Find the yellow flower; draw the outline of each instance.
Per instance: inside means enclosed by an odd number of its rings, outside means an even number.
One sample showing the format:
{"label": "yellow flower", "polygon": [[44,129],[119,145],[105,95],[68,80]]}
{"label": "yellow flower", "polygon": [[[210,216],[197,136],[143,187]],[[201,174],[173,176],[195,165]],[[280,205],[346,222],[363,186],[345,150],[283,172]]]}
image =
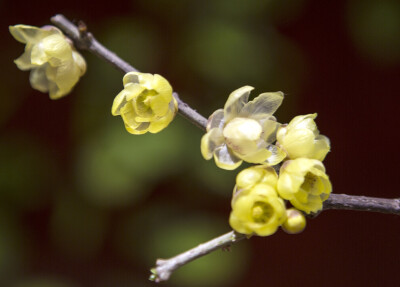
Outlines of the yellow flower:
{"label": "yellow flower", "polygon": [[70,41],[56,27],[48,26],[41,28],[25,25],[17,25],[9,27],[10,32],[15,39],[21,43],[26,44],[25,51],[19,58],[14,61],[19,69],[24,70],[31,70],[30,77],[31,87],[44,93],[49,92],[50,99],[57,99],[70,93],[72,89],[79,79],[86,72],[86,64],[84,59],[75,49]]}
{"label": "yellow flower", "polygon": [[283,198],[290,201],[293,206],[309,214],[311,212],[315,213],[322,209],[323,203],[329,196],[332,190],[331,183],[328,176],[325,172],[325,168],[321,161],[312,159],[302,158],[298,158],[298,159],[286,161],[281,168],[277,186],[279,195]]}
{"label": "yellow flower", "polygon": [[256,166],[242,171],[238,174],[232,200],[232,211],[230,215],[229,222],[232,228],[236,231],[243,234],[256,234],[260,236],[267,236],[275,233],[278,228],[286,219],[286,214],[284,201],[278,197],[276,190],[276,185],[278,176],[273,168],[264,166]]}
{"label": "yellow flower", "polygon": [[315,159],[322,161],[330,150],[330,141],[326,136],[320,135],[314,120],[317,116],[315,112],[314,114],[303,115],[295,117],[287,126],[281,126],[277,133],[277,138],[278,144],[287,154],[290,159],[302,158],[308,158]]}
{"label": "yellow flower", "polygon": [[302,212],[294,208],[286,209],[286,213],[287,217],[285,221],[282,225],[282,229],[286,232],[290,234],[297,234],[301,232],[305,229],[306,225],[306,219]]}
{"label": "yellow flower", "polygon": [[207,126],[207,133],[202,137],[201,144],[201,151],[204,158],[208,160],[214,157],[217,166],[223,169],[232,170],[238,168],[243,161],[262,164],[275,165],[281,161],[286,155],[281,149],[272,144],[276,139],[276,131],[280,125],[272,115],[282,103],[283,97],[283,92],[264,93],[255,98],[253,101],[248,102],[249,92],[255,88],[248,86],[244,86],[231,93],[223,109],[216,110],[209,118]]}
{"label": "yellow flower", "polygon": [[128,72],[123,79],[124,89],[115,97],[112,109],[113,116],[121,115],[126,127],[127,131],[133,134],[143,134],[147,132],[156,133],[166,128],[175,116],[178,109],[178,103],[172,95],[172,87],[166,79],[157,74],[154,75],[145,73],[133,72]]}

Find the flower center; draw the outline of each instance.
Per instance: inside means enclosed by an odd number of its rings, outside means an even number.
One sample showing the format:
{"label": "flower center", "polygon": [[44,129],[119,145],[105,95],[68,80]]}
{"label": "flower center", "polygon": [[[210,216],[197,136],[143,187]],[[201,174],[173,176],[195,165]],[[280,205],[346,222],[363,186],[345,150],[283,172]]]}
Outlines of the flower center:
{"label": "flower center", "polygon": [[256,121],[252,119],[242,118],[235,118],[229,122],[224,129],[224,136],[228,138],[236,139],[240,139],[255,140],[259,139],[262,132],[262,128],[260,124]]}
{"label": "flower center", "polygon": [[252,217],[254,221],[254,222],[258,223],[265,224],[269,221],[272,216],[274,211],[271,205],[267,203],[263,202],[255,202],[252,209]]}

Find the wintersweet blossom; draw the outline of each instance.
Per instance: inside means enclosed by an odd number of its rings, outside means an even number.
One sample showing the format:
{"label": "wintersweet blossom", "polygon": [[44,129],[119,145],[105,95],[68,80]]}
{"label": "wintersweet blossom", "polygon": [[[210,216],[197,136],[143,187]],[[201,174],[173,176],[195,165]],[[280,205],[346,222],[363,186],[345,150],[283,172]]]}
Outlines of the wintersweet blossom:
{"label": "wintersweet blossom", "polygon": [[326,136],[320,135],[314,120],[317,116],[317,113],[312,114],[297,116],[291,120],[288,125],[282,125],[277,132],[277,143],[287,154],[289,159],[304,158],[309,158],[316,159],[320,161],[323,161],[325,157],[330,150],[330,141]]}
{"label": "wintersweet blossom", "polygon": [[147,132],[156,133],[166,128],[176,115],[178,108],[177,100],[172,96],[172,87],[166,79],[157,74],[154,75],[145,73],[133,72],[128,72],[123,79],[124,89],[115,97],[111,112],[114,116],[121,115],[127,131],[133,134],[143,134]]}
{"label": "wintersweet blossom", "polygon": [[72,89],[86,70],[86,64],[84,59],[75,49],[70,41],[64,36],[60,30],[52,26],[46,26],[41,28],[25,25],[17,25],[9,27],[10,32],[15,39],[21,43],[26,44],[25,51],[19,58],[14,61],[18,68],[22,70],[31,70],[30,77],[31,87],[44,93],[49,92],[50,99],[58,99],[70,93]]}
{"label": "wintersweet blossom", "polygon": [[286,209],[286,213],[287,217],[285,221],[282,225],[282,229],[286,232],[290,234],[297,234],[301,232],[305,229],[306,225],[306,219],[302,212],[294,208]]}
{"label": "wintersweet blossom", "polygon": [[202,137],[201,144],[201,151],[204,158],[208,160],[214,157],[217,166],[223,169],[232,170],[237,168],[243,161],[260,164],[275,165],[281,161],[286,155],[281,149],[272,144],[276,139],[276,131],[280,125],[272,115],[282,103],[283,97],[283,92],[274,92],[261,94],[252,101],[248,102],[249,93],[255,88],[249,86],[245,86],[232,92],[229,97],[223,109],[219,109],[210,116],[207,126],[207,133]]}
{"label": "wintersweet blossom", "polygon": [[298,159],[286,161],[281,167],[277,186],[279,195],[283,198],[290,201],[293,206],[309,214],[311,212],[315,213],[323,208],[323,202],[329,197],[332,190],[331,183],[328,176],[325,172],[325,168],[322,162],[314,159],[298,158]]}
{"label": "wintersweet blossom", "polygon": [[257,166],[243,170],[238,174],[231,205],[232,209],[229,220],[231,227],[236,231],[243,234],[256,234],[260,236],[267,236],[275,233],[278,228],[286,220],[286,213],[284,201],[278,195],[276,191],[276,185],[278,177],[274,169],[266,166]]}

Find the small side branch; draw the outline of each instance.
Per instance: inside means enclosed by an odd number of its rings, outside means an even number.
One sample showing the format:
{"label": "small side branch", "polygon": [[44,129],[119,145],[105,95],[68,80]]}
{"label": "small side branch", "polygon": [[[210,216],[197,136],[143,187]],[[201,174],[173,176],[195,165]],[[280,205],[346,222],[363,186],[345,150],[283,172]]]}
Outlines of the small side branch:
{"label": "small side branch", "polygon": [[156,262],[156,267],[152,269],[152,275],[150,279],[156,282],[167,281],[173,272],[178,268],[196,259],[212,252],[218,249],[230,246],[232,244],[242,240],[242,239],[246,238],[246,235],[240,234],[233,231],[227,233],[202,244],[178,255],[169,259],[158,259]]}
{"label": "small side branch", "polygon": [[[109,63],[121,72],[126,73],[134,71],[138,72],[139,71],[109,50],[96,40],[92,33],[88,32],[86,25],[82,22],[77,26],[61,14],[51,17],[51,22],[63,31],[67,36],[71,38],[78,49],[89,51]],[[175,91],[174,96],[178,103],[178,112],[184,117],[204,131],[206,130],[207,119],[194,110],[187,104],[180,99],[178,94]]]}
{"label": "small side branch", "polygon": [[[169,259],[158,259],[156,262],[156,266],[152,270],[152,274],[151,279],[157,282],[167,281],[173,272],[180,267],[198,258],[208,254],[218,249],[220,249],[240,241],[247,236],[232,231],[211,240]],[[332,194],[324,203],[324,207],[323,211],[331,209],[343,210],[341,209],[360,211],[366,211],[391,214],[400,215],[400,199],[389,199],[359,196],[355,196],[343,194]]]}

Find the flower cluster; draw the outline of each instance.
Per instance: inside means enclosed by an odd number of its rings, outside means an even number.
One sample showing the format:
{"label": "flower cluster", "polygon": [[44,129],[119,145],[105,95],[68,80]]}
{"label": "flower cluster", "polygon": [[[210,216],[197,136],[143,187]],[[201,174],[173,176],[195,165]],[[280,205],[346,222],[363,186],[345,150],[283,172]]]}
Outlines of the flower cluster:
{"label": "flower cluster", "polygon": [[272,144],[276,139],[276,134],[280,125],[272,115],[278,108],[282,102],[283,98],[283,92],[264,93],[260,95],[252,101],[248,102],[249,92],[255,88],[248,86],[244,86],[231,93],[223,109],[216,110],[209,118],[207,126],[207,133],[202,137],[201,144],[201,151],[204,158],[208,160],[214,157],[217,166],[223,169],[232,170],[240,166],[243,161],[259,164],[275,165],[282,161],[286,155],[278,146]]}
{"label": "flower cluster", "polygon": [[178,108],[177,100],[172,96],[172,87],[166,79],[157,74],[154,75],[145,73],[133,72],[128,72],[123,79],[124,89],[115,97],[112,109],[113,116],[121,115],[127,131],[132,134],[143,134],[147,132],[156,133],[166,128],[176,115]]}
{"label": "flower cluster", "polygon": [[[322,162],[330,150],[330,142],[328,138],[320,134],[315,122],[316,114],[297,116],[287,124],[279,124],[273,114],[281,104],[283,99],[283,92],[264,93],[249,102],[248,98],[252,87],[246,86],[231,93],[223,109],[215,111],[208,120],[207,131],[201,141],[201,151],[204,158],[208,160],[214,157],[216,164],[221,168],[231,170],[236,168],[244,161],[261,165],[251,167],[242,171],[238,174],[232,200],[232,210],[229,221],[232,228],[241,233],[250,235],[255,234],[262,236],[273,234],[280,225],[287,233],[300,233],[305,227],[305,218],[303,213],[315,213],[321,210],[324,202],[329,196],[332,190],[331,184]],[[284,201],[289,201],[293,208],[286,209]],[[274,171],[279,169],[279,175]]]}
{"label": "flower cluster", "polygon": [[86,70],[86,64],[84,59],[75,49],[70,41],[56,27],[48,26],[41,28],[25,25],[17,25],[9,27],[10,32],[15,39],[21,43],[26,44],[25,51],[19,58],[14,61],[19,69],[24,70],[31,70],[30,77],[31,87],[44,93],[48,92],[51,99],[58,99],[70,93],[72,89]]}

